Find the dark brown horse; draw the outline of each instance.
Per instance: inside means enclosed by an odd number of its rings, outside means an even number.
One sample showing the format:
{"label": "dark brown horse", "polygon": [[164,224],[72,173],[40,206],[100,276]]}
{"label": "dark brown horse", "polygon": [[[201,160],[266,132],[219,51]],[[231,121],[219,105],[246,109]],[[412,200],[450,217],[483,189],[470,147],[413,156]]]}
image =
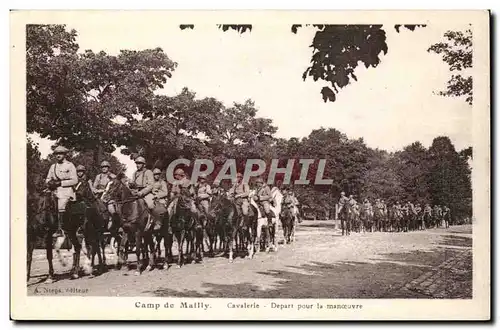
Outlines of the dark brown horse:
{"label": "dark brown horse", "polygon": [[55,230],[57,218],[57,203],[52,192],[46,191],[40,195],[36,195],[34,198],[37,204],[37,208],[35,214],[28,214],[27,233],[27,280],[30,280],[30,274],[33,252],[35,248],[37,238],[43,239],[46,251],[46,256],[49,267],[49,272],[48,277],[46,280],[47,283],[52,283],[54,279],[53,258],[53,239],[52,237]]}
{"label": "dark brown horse", "polygon": [[339,214],[339,215],[341,222],[342,236],[346,235],[346,237],[350,235],[354,212],[351,205],[349,203],[345,203],[342,208]]}
{"label": "dark brown horse", "polygon": [[[194,250],[195,231],[196,223],[195,215],[192,214],[189,206],[191,199],[183,194],[181,194],[171,202],[175,203],[173,207],[173,213],[170,218],[170,224],[173,235],[176,239],[178,250],[177,267],[179,268],[185,263],[184,252],[184,244],[186,241],[186,250],[187,254],[191,254]],[[169,252],[171,257],[173,239],[169,239],[168,244],[170,245],[166,248]]]}
{"label": "dark brown horse", "polygon": [[290,244],[291,242],[291,237],[295,224],[295,218],[293,214],[293,206],[285,206],[284,204],[280,217],[284,234],[285,245],[286,244]]}
{"label": "dark brown horse", "polygon": [[[82,245],[77,235],[80,228],[83,228],[86,217],[86,206],[80,201],[72,201],[68,202],[62,226],[66,236],[56,238],[55,244],[52,237],[57,225],[57,201],[52,191],[45,190],[38,198],[36,213],[28,217],[27,238],[27,278],[29,281],[33,250],[35,247],[37,237],[43,238],[45,245],[47,259],[49,266],[49,272],[48,277],[45,282],[51,284],[54,280],[53,258],[52,253],[54,248],[59,260],[63,266],[66,266],[66,261],[62,256],[60,250],[66,239],[68,239],[74,250],[72,268],[70,273],[72,279],[78,278],[80,270],[80,255],[82,251]],[[84,265],[86,273],[91,273],[90,261],[86,257]],[[84,248],[84,256],[88,255]]]}
{"label": "dark brown horse", "polygon": [[120,269],[128,258],[128,252],[126,248],[128,241],[135,240],[136,265],[135,275],[141,275],[143,263],[141,257],[141,251],[148,260],[148,265],[154,264],[155,260],[155,248],[152,235],[146,229],[149,217],[149,211],[144,199],[137,197],[123,181],[124,174],[120,173],[111,183],[108,190],[108,194],[112,200],[116,201],[116,206],[117,212],[121,220],[121,227],[123,230],[123,235],[118,250],[117,268]]}
{"label": "dark brown horse", "polygon": [[373,232],[373,216],[369,209],[363,205],[362,207],[361,205],[360,216],[360,220],[363,226],[363,227],[366,231]]}

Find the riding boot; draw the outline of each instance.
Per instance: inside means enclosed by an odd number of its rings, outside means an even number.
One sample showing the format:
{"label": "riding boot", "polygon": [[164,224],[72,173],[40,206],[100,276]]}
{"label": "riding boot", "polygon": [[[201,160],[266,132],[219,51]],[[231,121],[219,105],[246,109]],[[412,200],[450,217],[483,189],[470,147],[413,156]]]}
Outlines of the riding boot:
{"label": "riding boot", "polygon": [[65,216],[65,212],[60,212],[59,214],[58,212],[57,223],[58,227],[56,231],[54,232],[53,237],[63,237],[64,235],[62,228],[63,224],[64,216]]}

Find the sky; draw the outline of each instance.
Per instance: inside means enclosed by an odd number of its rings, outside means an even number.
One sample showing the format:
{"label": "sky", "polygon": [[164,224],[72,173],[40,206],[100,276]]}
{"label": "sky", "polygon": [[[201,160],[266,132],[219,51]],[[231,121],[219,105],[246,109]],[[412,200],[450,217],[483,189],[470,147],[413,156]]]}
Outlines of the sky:
{"label": "sky", "polygon": [[[215,97],[229,106],[234,102],[243,102],[247,99],[254,100],[260,117],[271,118],[278,129],[276,136],[286,138],[307,136],[313,129],[333,127],[353,138],[362,137],[369,147],[395,151],[417,140],[428,148],[434,138],[441,135],[449,136],[458,151],[472,145],[471,125],[472,109],[462,98],[447,98],[432,93],[444,89],[451,74],[439,55],[427,52],[429,45],[442,40],[443,33],[450,29],[464,29],[464,26],[429,26],[411,32],[404,29],[398,34],[391,25],[384,28],[387,34],[388,53],[381,56],[381,62],[377,68],[366,69],[362,64],[356,69],[357,81],[340,90],[335,102],[324,103],[320,91],[327,83],[320,81],[302,80],[302,74],[310,62],[312,51],[310,45],[315,31],[311,28],[300,28],[297,34],[290,33],[290,25],[268,24],[254,25],[251,33],[238,34],[234,31],[222,32],[212,25],[204,26],[197,25],[194,30],[179,30],[178,26],[159,21],[143,22],[141,26],[111,19],[104,21],[70,23],[66,25],[77,30],[80,50],[92,49],[95,53],[102,50],[109,54],[116,54],[123,49],[142,49],[160,47],[178,66],[161,93],[175,96],[184,86],[197,93],[197,97]],[[35,138],[39,143],[43,158],[49,153],[52,142]],[[128,166],[128,174],[136,168],[129,158],[116,151],[114,155]]]}

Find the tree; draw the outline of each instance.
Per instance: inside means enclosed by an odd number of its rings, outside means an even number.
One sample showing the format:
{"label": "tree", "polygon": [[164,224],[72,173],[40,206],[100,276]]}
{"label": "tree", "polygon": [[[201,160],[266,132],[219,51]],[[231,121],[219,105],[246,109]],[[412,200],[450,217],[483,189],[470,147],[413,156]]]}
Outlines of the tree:
{"label": "tree", "polygon": [[129,125],[117,122],[116,117],[127,121],[132,121],[135,116],[151,111],[155,90],[162,88],[176,66],[160,48],[137,51],[123,50],[115,57],[102,52],[96,53],[89,50],[77,54],[76,31],[66,32],[65,25],[28,26],[27,33],[27,102],[28,132],[38,132],[42,137],[52,139],[78,151],[94,150],[94,166],[100,162],[99,155],[105,152],[110,153],[123,141],[123,137],[128,135]]}
{"label": "tree", "polygon": [[[450,72],[462,72],[462,71],[472,67],[473,50],[472,35],[472,31],[468,28],[465,32],[461,31],[447,31],[444,35],[446,41],[433,44],[427,51],[441,55],[444,62],[448,64]],[[460,74],[453,74],[451,78],[447,83],[447,90],[438,92],[439,95],[460,97],[465,96],[465,101],[470,105],[472,105],[473,97],[472,75]]]}
{"label": "tree", "polygon": [[472,190],[470,176],[470,170],[466,160],[459,155],[448,137],[441,136],[434,139],[429,151],[430,166],[429,177],[430,190],[433,204],[444,205],[448,205],[452,212],[452,216],[455,218],[471,217],[472,213]]}
{"label": "tree", "polygon": [[368,165],[369,169],[364,172],[362,181],[361,194],[362,199],[367,198],[373,203],[375,199],[380,198],[390,203],[393,203],[402,197],[404,190],[402,183],[396,169],[394,156],[380,150],[370,150],[369,153]]}
{"label": "tree", "polygon": [[426,148],[421,143],[417,141],[403,148],[403,150],[394,154],[394,165],[400,179],[401,185],[403,190],[400,195],[404,200],[408,200],[422,204],[429,203],[431,199],[428,180],[429,166],[428,154]]}

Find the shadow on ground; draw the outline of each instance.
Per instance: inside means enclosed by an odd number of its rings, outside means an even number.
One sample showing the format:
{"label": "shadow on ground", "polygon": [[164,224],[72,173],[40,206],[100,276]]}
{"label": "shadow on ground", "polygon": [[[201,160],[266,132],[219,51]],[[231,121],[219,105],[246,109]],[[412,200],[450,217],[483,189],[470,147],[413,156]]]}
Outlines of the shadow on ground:
{"label": "shadow on ground", "polygon": [[[373,259],[368,262],[348,262],[328,263],[314,262],[295,267],[291,267],[287,270],[267,270],[258,273],[269,276],[276,280],[272,288],[263,289],[256,283],[220,284],[203,282],[203,290],[179,290],[164,288],[143,292],[149,295],[168,297],[254,298],[365,298],[423,298],[428,300],[429,296],[415,292],[408,292],[402,289],[405,284],[462,252],[464,246],[471,246],[471,239],[467,238],[448,235],[441,244],[428,251],[415,251],[407,253],[394,253],[382,255],[377,259]],[[463,298],[464,288],[472,292],[472,256],[466,262],[468,269],[457,276],[448,279],[453,281],[446,298]]]}

